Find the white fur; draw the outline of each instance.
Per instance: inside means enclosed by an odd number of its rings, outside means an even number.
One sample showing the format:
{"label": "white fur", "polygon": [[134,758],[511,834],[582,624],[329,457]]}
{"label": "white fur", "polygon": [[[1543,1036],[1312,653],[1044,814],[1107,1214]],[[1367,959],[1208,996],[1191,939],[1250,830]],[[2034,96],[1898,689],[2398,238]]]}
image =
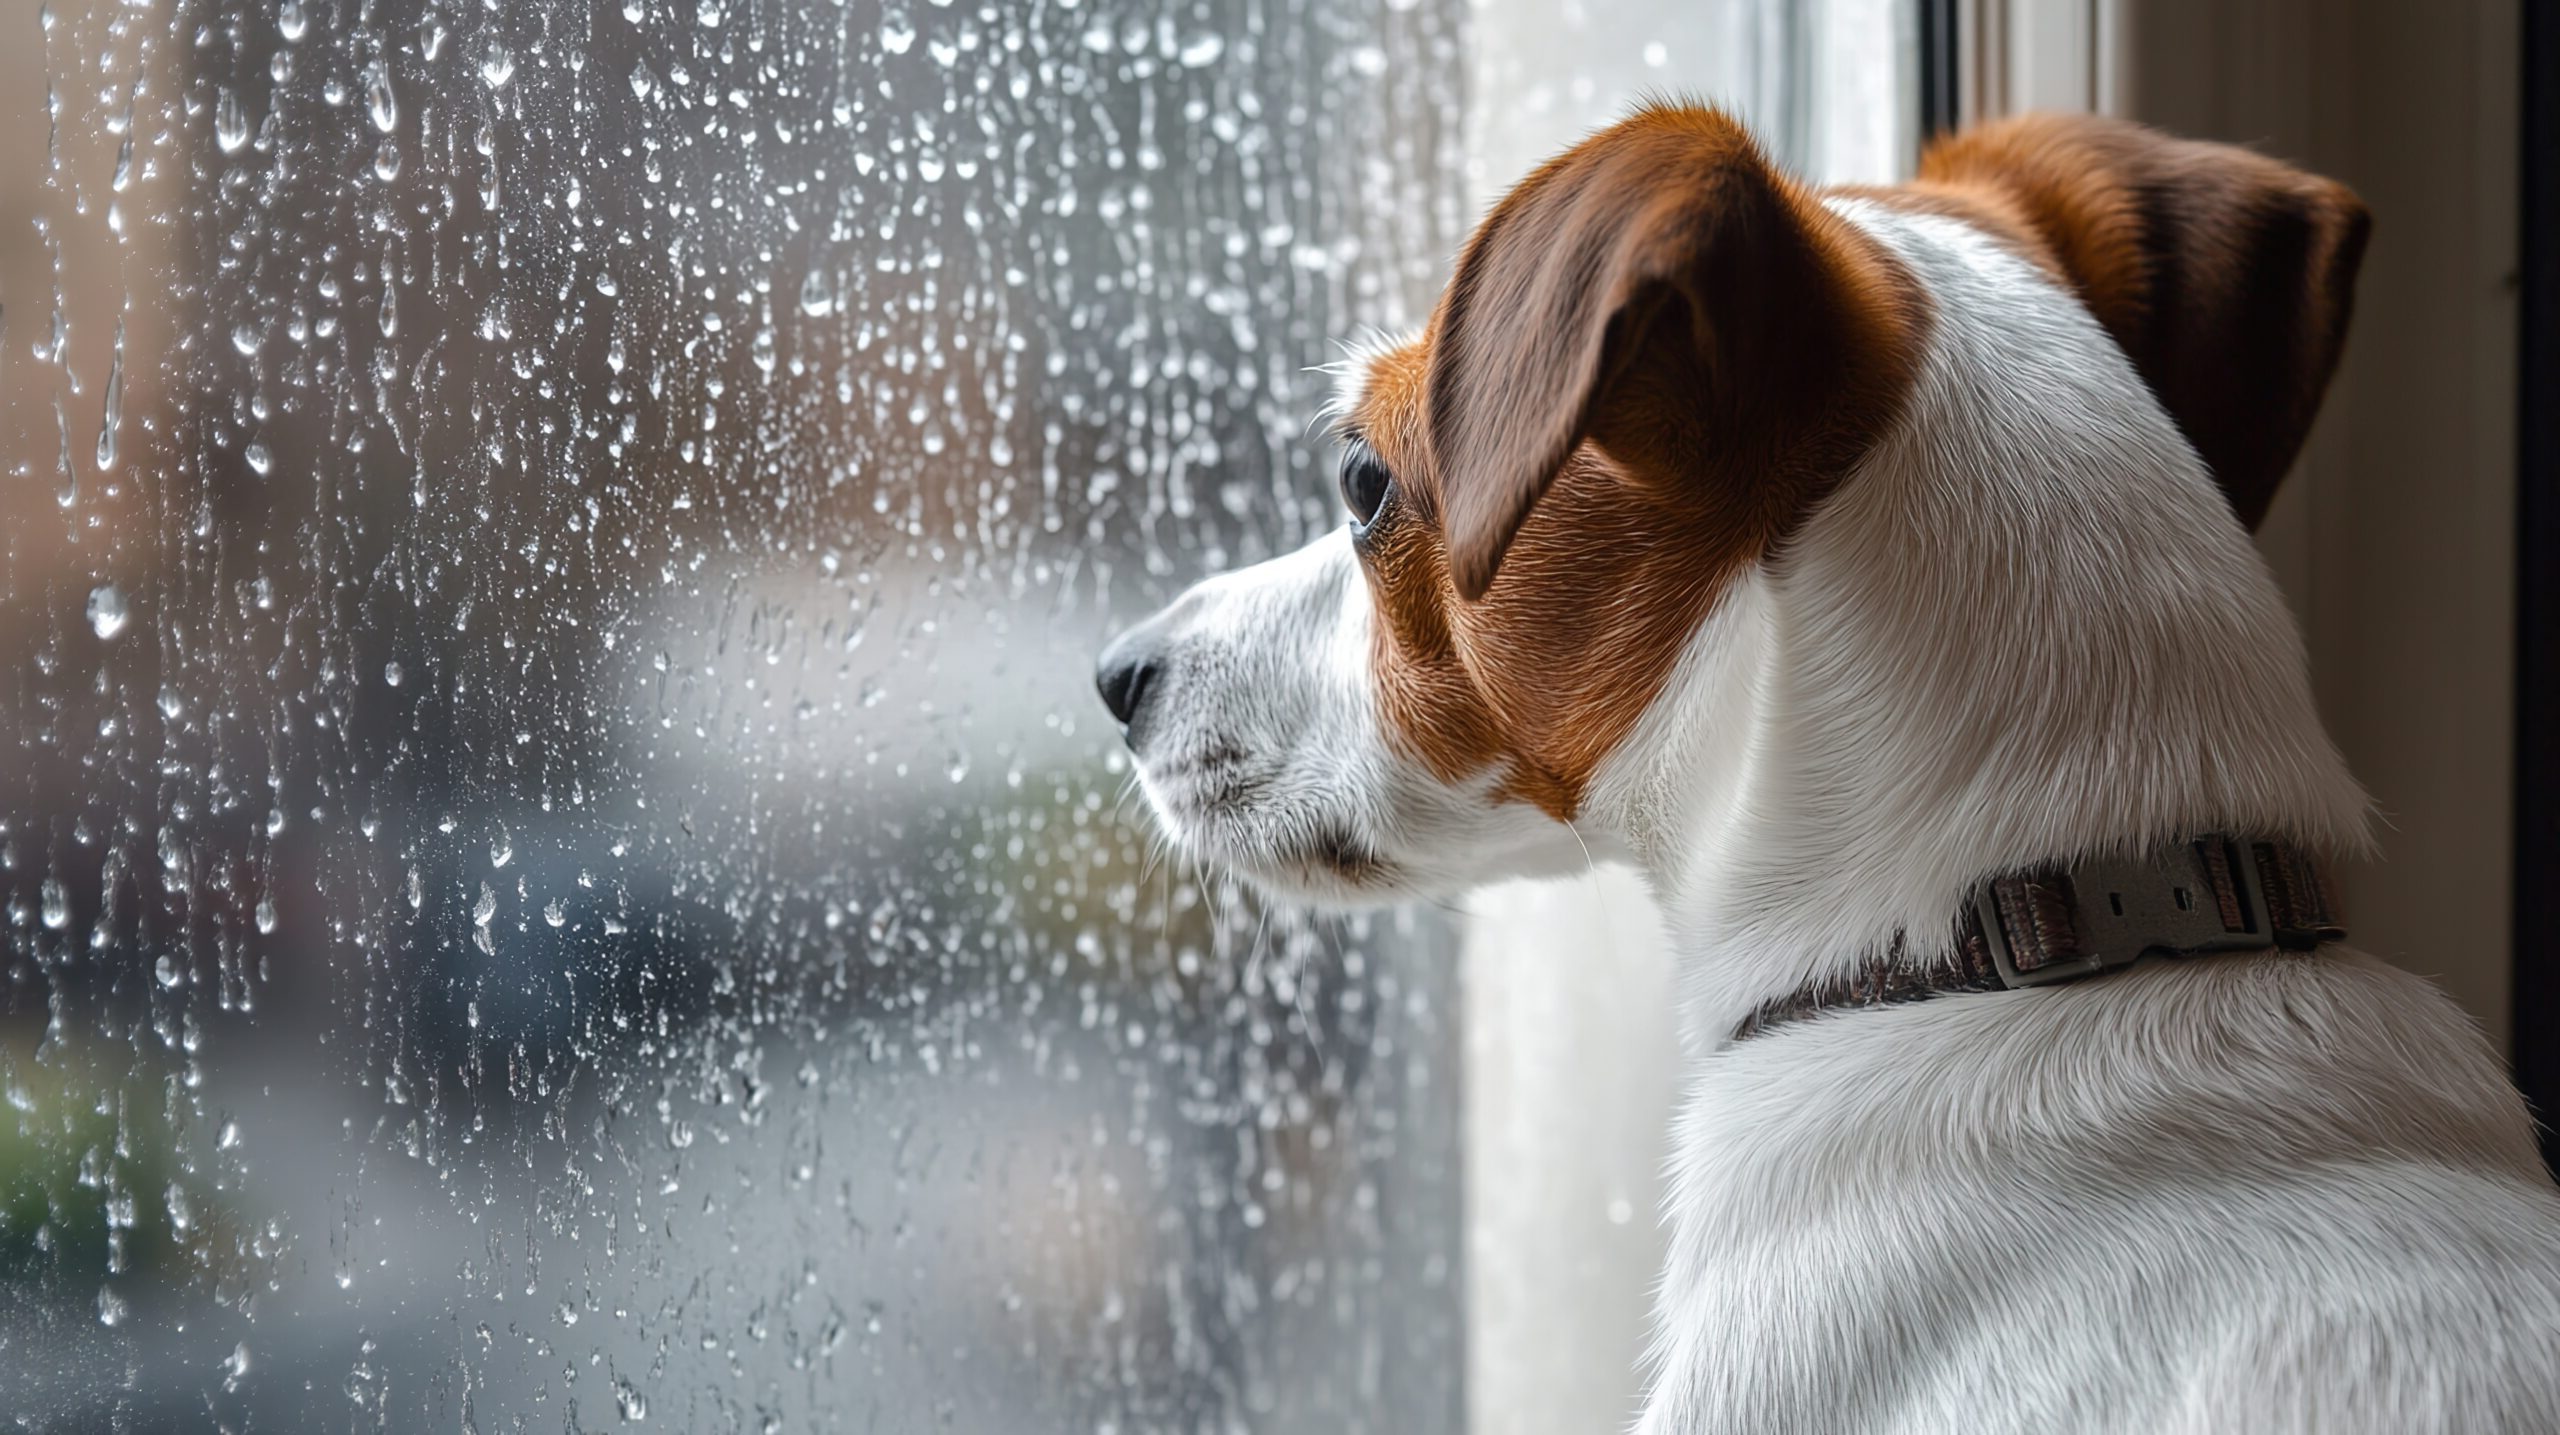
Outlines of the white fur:
{"label": "white fur", "polygon": [[[1660,898],[1680,956],[1692,1070],[1678,1127],[1646,1432],[1992,1431],[2560,1431],[2560,1197],[2540,1167],[2524,1107],[2469,1020],[2428,984],[2351,953],[2155,964],[2097,982],[1820,1017],[1732,1046],[1722,1036],[1755,1005],[1910,932],[1925,948],[1977,877],[2021,863],[2134,848],[2186,831],[2247,830],[2338,852],[2363,844],[2366,803],[2316,719],[2299,641],[2279,592],[2191,449],[2087,311],[2033,268],[1964,224],[1843,201],[1837,209],[1894,251],[1930,293],[1935,319],[1916,389],[1900,422],[1778,556],[1738,585],[1700,629],[1671,684],[1587,792],[1576,839],[1638,864]],[[1294,891],[1373,896],[1298,875],[1287,836],[1317,822],[1346,825],[1396,870],[1399,889],[1436,891],[1572,861],[1582,850],[1525,808],[1430,780],[1381,740],[1370,690],[1367,591],[1338,537],[1291,558],[1212,582],[1165,617],[1204,658],[1167,699],[1174,733],[1140,755],[1150,794],[1178,837]],[[1205,733],[1246,746],[1275,777],[1267,804],[1205,805],[1174,776]]]}

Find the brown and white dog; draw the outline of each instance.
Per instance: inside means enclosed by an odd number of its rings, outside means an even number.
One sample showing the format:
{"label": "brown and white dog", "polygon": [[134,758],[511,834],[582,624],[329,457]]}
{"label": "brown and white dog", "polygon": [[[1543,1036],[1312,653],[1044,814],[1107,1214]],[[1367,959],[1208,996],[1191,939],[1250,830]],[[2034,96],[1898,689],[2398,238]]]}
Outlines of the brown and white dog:
{"label": "brown and white dog", "polygon": [[1958,964],[1969,894],[1991,876],[2237,832],[2333,853],[2366,843],[2367,803],[2317,720],[2292,619],[2247,534],[2297,450],[2339,353],[2367,217],[2346,189],[2250,153],[2089,118],[2027,117],[1940,142],[1904,188],[1812,191],[1772,169],[1745,131],[1714,110],[1654,106],[1530,174],[1480,225],[1426,330],[1349,365],[1337,416],[1350,525],[1290,556],[1207,581],[1110,647],[1100,676],[1157,813],[1180,843],[1278,892],[1339,904],[1387,901],[1618,858],[1644,872],[1675,937],[1692,1066],[1676,1138],[1645,1431],[2560,1431],[2560,1207],[2523,1104],[2472,1024],[2432,986],[2341,947],[2145,962],[2086,982],[1827,1011],[1736,1040],[1753,1012],[1891,960],[1918,974]]}

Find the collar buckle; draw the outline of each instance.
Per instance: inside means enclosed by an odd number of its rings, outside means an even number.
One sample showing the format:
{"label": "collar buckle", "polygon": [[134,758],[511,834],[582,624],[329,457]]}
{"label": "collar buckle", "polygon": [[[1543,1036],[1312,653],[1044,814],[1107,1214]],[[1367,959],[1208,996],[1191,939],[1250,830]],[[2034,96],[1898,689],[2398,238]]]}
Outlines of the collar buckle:
{"label": "collar buckle", "polygon": [[2013,989],[2050,985],[2121,968],[2151,956],[2182,956],[2286,948],[2307,949],[2344,936],[2331,920],[2318,876],[2286,845],[2238,840],[2217,833],[2169,848],[2148,859],[2105,859],[1991,879],[1977,886],[1969,897],[1968,910],[2003,986]]}

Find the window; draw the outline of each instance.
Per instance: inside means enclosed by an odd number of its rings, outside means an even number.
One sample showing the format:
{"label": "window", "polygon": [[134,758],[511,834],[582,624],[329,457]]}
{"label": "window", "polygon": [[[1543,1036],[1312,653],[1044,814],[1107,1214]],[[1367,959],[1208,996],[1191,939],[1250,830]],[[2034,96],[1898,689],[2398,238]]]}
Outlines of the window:
{"label": "window", "polygon": [[[1307,435],[1335,338],[1420,317],[1482,194],[1644,84],[1733,92],[1809,165],[1854,134],[1901,144],[1899,4],[1674,6],[1529,37],[1527,4],[1230,0],[1124,8],[1093,0],[543,0],[505,8],[395,0],[280,0],[273,8],[51,0],[0,53],[0,749],[0,1351],[12,1412],[41,1427],[887,1429],[1455,1430],[1494,1330],[1470,1270],[1467,1144],[1510,1118],[1469,1101],[1455,923],[1433,908],[1318,924],[1171,864],[1138,821],[1088,674],[1102,637],[1202,573],[1290,548],[1336,520],[1326,456]],[[1525,110],[1490,102],[1522,75],[1530,40],[1555,46]]]}

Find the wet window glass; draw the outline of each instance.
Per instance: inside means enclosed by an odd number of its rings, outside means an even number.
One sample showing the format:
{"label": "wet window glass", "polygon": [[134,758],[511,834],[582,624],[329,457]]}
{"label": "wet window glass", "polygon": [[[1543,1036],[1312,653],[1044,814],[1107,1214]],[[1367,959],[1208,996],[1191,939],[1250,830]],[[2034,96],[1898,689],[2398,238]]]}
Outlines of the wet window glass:
{"label": "wet window glass", "polygon": [[31,0],[0,19],[0,1408],[33,1429],[1424,1430],[1462,1418],[1457,1016],[1447,918],[1431,910],[1317,924],[1180,865],[1150,838],[1089,676],[1102,637],[1203,573],[1291,548],[1339,519],[1314,414],[1336,338],[1418,317],[1467,219],[1460,0],[527,0]]}

